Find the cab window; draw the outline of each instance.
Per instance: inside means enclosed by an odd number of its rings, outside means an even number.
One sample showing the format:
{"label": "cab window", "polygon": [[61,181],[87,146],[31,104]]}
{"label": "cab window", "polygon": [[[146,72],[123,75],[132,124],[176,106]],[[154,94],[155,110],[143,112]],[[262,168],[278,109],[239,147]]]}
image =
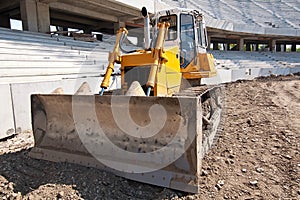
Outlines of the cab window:
{"label": "cab window", "polygon": [[202,47],[206,47],[208,42],[207,41],[206,29],[204,28],[204,24],[202,22],[198,22],[197,24],[198,30],[198,41],[200,46]]}
{"label": "cab window", "polygon": [[195,36],[194,23],[193,16],[191,15],[185,14],[181,14],[180,17],[181,27],[180,25],[181,45],[180,60],[181,64],[181,68],[185,68],[194,60],[195,56]]}
{"label": "cab window", "polygon": [[159,22],[161,23],[164,22],[168,22],[170,25],[170,27],[169,27],[167,35],[165,40],[167,41],[176,40],[177,38],[177,15],[170,15],[166,16],[163,16],[159,18]]}

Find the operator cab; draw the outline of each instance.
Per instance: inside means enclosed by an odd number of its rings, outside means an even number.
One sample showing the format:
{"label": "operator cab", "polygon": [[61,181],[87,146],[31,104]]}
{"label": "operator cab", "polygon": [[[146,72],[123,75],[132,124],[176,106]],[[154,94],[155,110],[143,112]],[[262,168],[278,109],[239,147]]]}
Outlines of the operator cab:
{"label": "operator cab", "polygon": [[158,12],[155,18],[158,19],[158,22],[168,22],[170,25],[166,38],[165,43],[165,47],[180,46],[179,52],[180,56],[180,67],[183,69],[187,67],[191,62],[196,62],[197,53],[206,53],[207,43],[207,36],[205,24],[202,14],[195,10],[181,9],[177,8],[175,9],[162,11]]}

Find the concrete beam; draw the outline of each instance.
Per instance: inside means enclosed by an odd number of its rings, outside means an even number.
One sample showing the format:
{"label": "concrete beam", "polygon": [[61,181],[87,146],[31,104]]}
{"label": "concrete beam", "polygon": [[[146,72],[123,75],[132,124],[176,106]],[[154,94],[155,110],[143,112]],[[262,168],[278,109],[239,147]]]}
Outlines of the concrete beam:
{"label": "concrete beam", "polygon": [[84,8],[78,7],[72,5],[56,2],[50,4],[50,8],[55,9],[53,10],[63,11],[63,12],[75,14],[81,16],[85,16],[91,18],[97,19],[114,22],[118,22],[119,21],[118,17],[111,15],[94,11],[89,10]]}
{"label": "concrete beam", "polygon": [[89,19],[76,16],[64,14],[65,13],[57,12],[53,11],[52,13],[51,11],[51,17],[52,19],[61,20],[67,21],[74,22],[85,25],[87,25],[95,27],[102,25],[104,23],[104,24],[108,22],[103,22],[98,20]]}
{"label": "concrete beam", "polygon": [[37,13],[38,27],[38,31],[41,32],[45,33],[50,32],[50,17],[49,4],[48,4],[37,2]]}
{"label": "concrete beam", "polygon": [[20,15],[20,8],[18,8],[20,7],[9,10],[6,12],[2,12],[3,15],[10,15],[8,16],[12,19],[18,18],[19,20],[21,18]]}
{"label": "concrete beam", "polygon": [[[120,13],[131,16],[141,16],[140,10],[136,9],[137,8],[132,8],[125,4],[122,4],[111,1],[105,0],[81,0],[81,2],[85,3],[88,5],[94,6],[96,8],[103,8],[110,11],[112,13],[114,13],[120,15]],[[74,6],[75,1],[71,0],[64,0],[64,2],[71,2]]]}
{"label": "concrete beam", "polygon": [[13,9],[17,7],[19,7],[19,0],[15,0],[3,1],[4,0],[0,1],[0,13],[4,12],[5,11]]}
{"label": "concrete beam", "polygon": [[84,30],[91,27],[92,31],[96,31],[105,33],[110,34],[114,34],[114,28],[113,23],[105,22],[103,22],[96,24],[81,23],[84,21],[65,21],[70,19],[68,18],[65,20],[60,19],[56,18],[51,18],[51,24],[57,26],[63,27],[67,27]]}
{"label": "concrete beam", "polygon": [[20,0],[20,5],[21,17],[23,26],[23,30],[34,32],[38,32],[38,23],[37,8],[36,1],[34,0]]}
{"label": "concrete beam", "polygon": [[82,30],[86,28],[86,26],[81,24],[75,23],[77,22],[72,22],[66,21],[55,19],[51,19],[51,24],[57,26],[63,27],[67,27],[71,28],[80,29]]}
{"label": "concrete beam", "polygon": [[44,3],[49,4],[49,3],[58,2],[60,0],[39,0],[40,3]]}

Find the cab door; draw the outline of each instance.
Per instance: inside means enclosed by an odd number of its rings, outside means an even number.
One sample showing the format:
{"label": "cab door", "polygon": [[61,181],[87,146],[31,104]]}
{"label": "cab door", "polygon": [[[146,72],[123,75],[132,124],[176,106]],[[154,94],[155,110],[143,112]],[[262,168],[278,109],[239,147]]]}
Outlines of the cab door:
{"label": "cab door", "polygon": [[195,37],[194,20],[193,16],[188,14],[181,14],[180,17],[180,67],[184,69],[185,68],[193,61],[196,56],[196,48]]}

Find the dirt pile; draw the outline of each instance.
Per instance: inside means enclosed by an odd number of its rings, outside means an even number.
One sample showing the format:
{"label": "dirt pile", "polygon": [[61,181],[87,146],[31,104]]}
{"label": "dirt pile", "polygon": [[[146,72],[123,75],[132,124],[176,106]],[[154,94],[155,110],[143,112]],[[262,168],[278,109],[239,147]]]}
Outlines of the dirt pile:
{"label": "dirt pile", "polygon": [[280,199],[300,199],[300,108],[300,75],[262,78],[252,81],[240,81],[226,85],[226,115],[224,127],[216,145],[203,160],[203,170],[201,180],[201,194],[193,195],[149,185],[127,180],[99,170],[65,163],[54,163],[41,160],[35,160],[28,157],[28,149],[32,147],[33,139],[30,132],[21,134],[4,141],[0,141],[0,199]]}

